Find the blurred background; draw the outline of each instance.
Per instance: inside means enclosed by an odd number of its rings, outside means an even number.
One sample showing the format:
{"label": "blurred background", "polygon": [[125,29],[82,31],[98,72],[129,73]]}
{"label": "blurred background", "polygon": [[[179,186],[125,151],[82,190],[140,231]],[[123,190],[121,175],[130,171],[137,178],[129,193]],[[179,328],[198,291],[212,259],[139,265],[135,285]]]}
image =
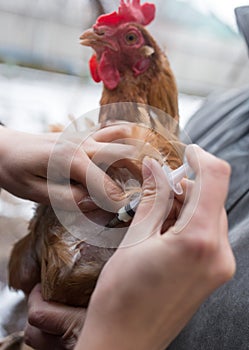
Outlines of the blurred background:
{"label": "blurred background", "polygon": [[[91,27],[100,13],[113,11],[117,9],[119,1],[113,0],[0,0],[0,119],[9,127],[30,132],[43,132],[48,130],[48,125],[54,123],[68,124],[68,115],[80,116],[89,110],[97,108],[101,93],[101,84],[95,84],[89,76],[88,61],[91,55],[91,49],[82,47],[79,43],[79,36],[86,28]],[[248,83],[249,77],[248,55],[245,43],[237,30],[234,14],[234,7],[242,5],[246,5],[249,1],[237,0],[150,0],[157,5],[156,19],[148,28],[169,57],[178,84],[181,122],[181,127],[204,101],[207,96],[226,89],[237,88]],[[22,295],[9,292],[5,287],[8,255],[14,241],[26,232],[28,220],[32,214],[32,203],[22,201],[2,191],[0,197],[0,288],[2,280],[2,291],[0,297],[0,338],[14,329],[9,326],[10,312]]]}
{"label": "blurred background", "polygon": [[[55,0],[51,1],[37,0],[0,0],[0,118],[10,126],[28,131],[38,131],[45,130],[50,122],[67,122],[67,114],[81,115],[86,111],[97,107],[101,91],[101,84],[95,84],[89,76],[88,61],[91,54],[91,48],[82,47],[79,43],[79,36],[86,28],[91,27],[100,13],[114,11],[118,6],[119,0]],[[157,7],[156,19],[148,28],[168,55],[177,80],[180,94],[180,110],[183,123],[207,95],[221,89],[238,87],[248,82],[249,70],[245,45],[237,30],[234,15],[234,7],[245,4],[246,0],[155,0]]]}

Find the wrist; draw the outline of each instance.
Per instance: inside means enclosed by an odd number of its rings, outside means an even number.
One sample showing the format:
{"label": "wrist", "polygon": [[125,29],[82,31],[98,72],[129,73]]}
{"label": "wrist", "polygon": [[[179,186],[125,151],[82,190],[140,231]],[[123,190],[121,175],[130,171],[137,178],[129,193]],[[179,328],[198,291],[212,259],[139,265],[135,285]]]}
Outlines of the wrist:
{"label": "wrist", "polygon": [[9,133],[9,129],[3,126],[2,122],[0,125],[0,159],[1,161],[3,157],[7,150],[8,145],[10,141],[9,141],[8,137]]}
{"label": "wrist", "polygon": [[10,137],[12,131],[5,127],[1,125],[0,126],[0,165],[1,163],[0,172],[0,187],[4,187],[4,183],[6,182],[6,167],[7,167],[9,163],[9,159],[11,148],[13,145],[13,141],[14,139]]}
{"label": "wrist", "polygon": [[[87,315],[82,331],[75,349],[76,350],[82,349],[84,344],[84,349],[89,350],[115,350],[113,349],[126,350],[131,349],[131,339],[135,350],[146,350],[159,349],[156,338],[153,342],[151,334],[149,330],[146,335],[144,331],[145,327],[137,316],[136,312],[132,311],[137,309],[127,302],[127,299],[124,300],[114,287],[115,291],[112,290],[108,292],[102,290],[101,293],[94,293],[92,297],[88,308]],[[93,334],[93,328],[94,330],[94,337]]]}
{"label": "wrist", "polygon": [[2,160],[3,155],[5,151],[5,144],[6,140],[5,137],[6,133],[6,129],[1,123],[0,126],[0,160]]}

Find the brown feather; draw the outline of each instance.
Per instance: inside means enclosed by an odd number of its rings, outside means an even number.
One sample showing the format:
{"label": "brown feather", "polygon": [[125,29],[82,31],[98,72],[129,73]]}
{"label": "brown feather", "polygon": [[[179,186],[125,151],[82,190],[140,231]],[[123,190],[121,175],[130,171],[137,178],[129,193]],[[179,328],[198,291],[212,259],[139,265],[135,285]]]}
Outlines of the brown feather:
{"label": "brown feather", "polygon": [[[167,114],[177,122],[179,118],[178,111],[178,93],[175,79],[168,60],[166,56],[162,51],[154,39],[145,28],[137,24],[136,25],[141,31],[146,39],[146,45],[153,48],[154,52],[151,57],[151,64],[147,71],[142,74],[135,77],[132,71],[130,70],[125,71],[117,88],[113,90],[108,90],[104,85],[102,96],[100,102],[101,106],[113,103],[122,102],[134,102],[157,108]],[[120,118],[126,120],[127,116],[130,116],[130,121],[136,121],[135,118],[136,113],[118,113],[115,111],[114,116],[121,115]],[[100,122],[104,122],[111,117],[109,116],[100,114]],[[164,125],[164,120],[161,120],[162,125]]]}
{"label": "brown feather", "polygon": [[[15,245],[10,258],[9,269],[9,284],[14,288],[23,290],[28,294],[37,282],[41,281],[42,287],[42,293],[45,300],[51,300],[73,305],[86,306],[94,288],[101,269],[113,253],[114,249],[102,248],[88,244],[84,241],[76,238],[61,225],[50,206],[39,205],[35,215],[30,224],[29,235]],[[122,73],[121,81],[116,89],[110,91],[104,86],[101,101],[100,122],[104,124],[108,121],[119,119],[145,125],[146,129],[134,125],[132,138],[150,143],[161,154],[159,158],[170,165],[173,169],[181,165],[182,161],[183,148],[178,139],[178,100],[176,83],[167,58],[147,31],[142,26],[138,26],[146,39],[146,45],[151,48],[151,64],[148,70],[136,77],[128,70]],[[118,173],[112,169],[114,178],[122,180],[123,172]],[[141,155],[140,160],[147,154],[145,148]],[[130,102],[117,105],[118,102]],[[150,109],[154,106],[157,110]],[[134,102],[139,104],[130,104]]]}

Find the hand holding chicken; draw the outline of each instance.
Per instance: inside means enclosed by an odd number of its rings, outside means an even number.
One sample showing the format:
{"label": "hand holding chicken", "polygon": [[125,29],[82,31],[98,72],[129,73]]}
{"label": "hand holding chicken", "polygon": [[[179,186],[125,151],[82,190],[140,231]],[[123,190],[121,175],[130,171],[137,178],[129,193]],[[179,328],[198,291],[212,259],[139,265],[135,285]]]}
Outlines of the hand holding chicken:
{"label": "hand holding chicken", "polygon": [[[94,292],[85,319],[85,310],[77,308],[73,309],[63,305],[46,303],[42,300],[37,287],[31,294],[29,308],[29,324],[26,330],[26,340],[37,349],[42,349],[53,344],[60,344],[62,349],[73,349],[80,329],[84,325],[76,349],[94,350],[99,349],[164,349],[181,330],[202,302],[211,292],[231,278],[235,269],[235,263],[227,235],[227,221],[224,204],[228,188],[230,170],[227,164],[197,147],[190,146],[187,150],[187,158],[196,174],[196,182],[184,181],[184,188],[188,198],[184,202],[184,196],[178,198],[179,206],[175,213],[176,223],[167,230],[162,229],[167,207],[165,200],[169,195],[169,188],[165,183],[164,175],[157,162],[146,159],[144,163],[143,178],[143,197],[134,219],[120,248],[113,255],[103,269]],[[140,232],[145,232],[146,239],[135,245],[125,246],[127,241],[131,242]],[[215,200],[210,203],[210,193]],[[66,324],[69,318],[72,320],[71,325]],[[76,332],[71,331],[74,324]]]}

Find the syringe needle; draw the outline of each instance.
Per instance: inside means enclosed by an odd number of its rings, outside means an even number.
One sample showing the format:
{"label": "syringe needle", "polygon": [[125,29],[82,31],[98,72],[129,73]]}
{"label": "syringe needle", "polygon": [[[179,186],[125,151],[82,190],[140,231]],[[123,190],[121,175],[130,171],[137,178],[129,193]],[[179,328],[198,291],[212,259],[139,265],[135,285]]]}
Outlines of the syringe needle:
{"label": "syringe needle", "polygon": [[[174,192],[179,195],[183,193],[182,186],[181,188],[180,182],[183,178],[188,176],[192,172],[190,167],[187,162],[183,164],[183,165],[172,171],[167,165],[163,165],[162,169],[163,169],[166,175],[169,185]],[[135,214],[136,210],[141,198],[141,194],[138,193],[136,197],[129,203],[125,206],[119,209],[116,215],[105,227],[108,228],[112,228],[123,222],[130,222]]]}

